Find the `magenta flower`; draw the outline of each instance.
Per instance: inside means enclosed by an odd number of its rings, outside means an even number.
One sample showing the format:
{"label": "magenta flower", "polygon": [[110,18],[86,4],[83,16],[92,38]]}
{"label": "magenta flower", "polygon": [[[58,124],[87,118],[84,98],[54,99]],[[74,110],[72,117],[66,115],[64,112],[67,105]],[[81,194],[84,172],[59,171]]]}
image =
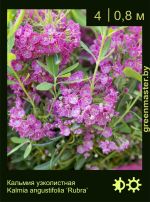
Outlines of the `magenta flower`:
{"label": "magenta flower", "polygon": [[113,136],[112,135],[112,129],[107,127],[106,127],[101,134],[106,138]]}

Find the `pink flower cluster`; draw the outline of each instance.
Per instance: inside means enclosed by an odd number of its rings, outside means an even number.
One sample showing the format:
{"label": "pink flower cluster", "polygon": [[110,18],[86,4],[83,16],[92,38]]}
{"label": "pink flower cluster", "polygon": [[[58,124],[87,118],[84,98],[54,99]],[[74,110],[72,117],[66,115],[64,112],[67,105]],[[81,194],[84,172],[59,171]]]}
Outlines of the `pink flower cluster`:
{"label": "pink flower cluster", "polygon": [[[36,85],[43,82],[47,82],[51,83],[53,82],[53,78],[49,75],[49,73],[42,68],[37,62],[37,60],[34,60],[29,64],[28,65],[27,75],[24,75],[20,76],[20,79],[23,84],[28,90],[28,92],[31,97],[36,104],[40,104],[39,103],[41,100],[41,93],[39,92],[35,89],[35,85]],[[19,83],[13,76],[9,75],[8,74],[8,79],[14,82],[14,84],[10,85],[10,87],[15,95],[19,97],[21,97],[25,96],[25,95]],[[17,71],[16,65],[21,64],[24,68],[23,70],[25,70],[25,67],[24,67],[25,63],[23,62],[19,62],[15,60],[15,61],[12,62],[13,66],[13,68]],[[50,93],[48,93],[47,95],[49,98],[50,94]],[[31,66],[29,69],[29,65]]]}
{"label": "pink flower cluster", "polygon": [[[109,47],[108,54],[111,50],[115,49],[112,55],[108,58],[102,61],[100,64],[101,71],[107,71],[107,73],[112,72],[115,77],[117,77],[122,74],[123,69],[126,67],[130,67],[137,71],[141,73],[142,71],[142,39],[141,35],[142,27],[137,27],[131,26],[126,29],[126,31],[121,30],[116,32],[112,36],[110,48]],[[92,45],[90,47],[91,50],[96,57],[97,59],[99,52],[102,38],[100,34],[97,39],[94,40]],[[91,64],[95,64],[95,60],[91,56],[90,59]],[[123,59],[124,55],[126,59]]]}
{"label": "pink flower cluster", "polygon": [[[26,61],[41,57],[41,56],[45,55],[49,55],[60,54],[62,57],[62,65],[64,65],[69,61],[70,55],[74,49],[78,47],[80,43],[80,29],[79,24],[76,23],[72,20],[67,20],[65,16],[59,16],[61,17],[61,21],[57,23],[56,18],[56,14],[53,14],[53,21],[52,23],[42,27],[42,31],[40,30],[41,24],[37,25],[37,30],[34,30],[36,26],[33,26],[28,23],[27,23],[19,28],[16,33],[15,38],[15,46],[13,52],[16,54],[18,62],[21,61]],[[21,67],[17,65],[17,67],[20,71]]]}
{"label": "pink flower cluster", "polygon": [[92,128],[87,128],[87,131],[84,131],[83,143],[81,144],[77,147],[77,151],[79,154],[83,154],[85,158],[88,158],[90,156],[90,152],[92,151],[95,144],[97,145],[97,147],[101,149],[104,154],[107,154],[113,151],[120,152],[124,151],[125,150],[129,147],[129,141],[123,137],[118,139],[117,141],[111,140],[113,137],[112,129],[108,127],[105,127],[104,129],[100,131],[91,129]]}
{"label": "pink flower cluster", "polygon": [[118,152],[123,151],[129,147],[129,141],[127,140],[123,140],[122,138],[122,143],[118,146],[114,141],[104,140],[106,141],[101,141],[99,142],[99,146],[102,150],[104,154],[107,154],[113,151],[120,151]]}
{"label": "pink flower cluster", "polygon": [[[72,76],[66,81],[78,81],[77,83],[65,85],[62,85],[60,89],[62,96],[58,98],[60,99],[55,101],[54,108],[54,115],[55,115],[63,120],[71,120],[74,124],[74,122],[78,124],[84,124],[85,128],[93,125],[104,126],[108,124],[111,120],[112,117],[116,115],[115,108],[115,103],[117,102],[118,94],[117,92],[113,87],[111,83],[104,82],[104,78],[99,80],[99,82],[97,78],[97,83],[99,83],[98,87],[96,89],[95,87],[97,96],[102,100],[99,104],[94,103],[93,100],[91,92],[90,85],[88,82],[82,81],[83,79],[83,72],[79,71],[77,72],[72,74]],[[66,134],[69,135],[69,133]]]}
{"label": "pink flower cluster", "polygon": [[47,137],[51,138],[55,136],[55,131],[53,130],[55,127],[55,125],[53,124],[48,123],[42,124],[42,122],[36,118],[33,114],[29,114],[27,117],[23,107],[22,106],[22,101],[18,98],[16,101],[16,106],[11,108],[9,112],[10,116],[9,126],[16,130],[22,138],[28,138],[33,140],[36,141],[40,140],[42,138]]}

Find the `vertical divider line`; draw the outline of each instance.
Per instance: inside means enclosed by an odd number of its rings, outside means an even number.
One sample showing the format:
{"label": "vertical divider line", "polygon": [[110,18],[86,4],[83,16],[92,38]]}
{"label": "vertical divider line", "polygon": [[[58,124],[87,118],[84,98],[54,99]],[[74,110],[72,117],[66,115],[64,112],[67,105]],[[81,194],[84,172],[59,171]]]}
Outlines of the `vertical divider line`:
{"label": "vertical divider line", "polygon": [[110,8],[108,8],[108,22],[110,22]]}

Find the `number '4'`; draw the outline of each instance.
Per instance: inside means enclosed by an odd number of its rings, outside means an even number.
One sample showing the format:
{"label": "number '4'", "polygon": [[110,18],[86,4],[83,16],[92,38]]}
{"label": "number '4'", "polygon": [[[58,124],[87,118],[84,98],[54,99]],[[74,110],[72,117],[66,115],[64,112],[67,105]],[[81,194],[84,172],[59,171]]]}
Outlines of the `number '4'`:
{"label": "number '4'", "polygon": [[100,21],[101,17],[100,15],[100,11],[98,11],[94,17],[95,18]]}

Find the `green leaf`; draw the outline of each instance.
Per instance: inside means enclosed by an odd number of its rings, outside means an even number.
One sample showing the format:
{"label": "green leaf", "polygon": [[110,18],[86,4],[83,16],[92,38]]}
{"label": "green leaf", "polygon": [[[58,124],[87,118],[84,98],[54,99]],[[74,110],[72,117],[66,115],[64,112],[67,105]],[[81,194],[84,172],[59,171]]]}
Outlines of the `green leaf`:
{"label": "green leaf", "polygon": [[28,157],[32,149],[32,144],[30,143],[26,148],[25,152],[24,153],[24,159]]}
{"label": "green leaf", "polygon": [[29,141],[29,139],[16,137],[12,137],[11,140],[13,142],[19,144],[21,144]]}
{"label": "green leaf", "polygon": [[108,35],[114,32],[114,31],[115,30],[110,27],[108,30]]}
{"label": "green leaf", "polygon": [[86,80],[89,80],[89,78],[85,78],[83,79],[79,79],[68,81],[63,81],[58,83],[61,83],[68,84],[79,83]]}
{"label": "green leaf", "polygon": [[16,82],[11,80],[7,80],[7,85],[12,85],[16,83]]}
{"label": "green leaf", "polygon": [[59,65],[61,63],[61,59],[60,55],[56,54],[55,53],[54,59],[55,65]]}
{"label": "green leaf", "polygon": [[69,160],[73,155],[71,151],[69,150],[65,150],[65,152],[61,155],[60,160],[60,162],[63,162]]}
{"label": "green leaf", "polygon": [[115,85],[119,91],[122,91],[125,86],[125,85],[127,81],[126,82],[126,78],[122,77],[117,77],[114,82]]}
{"label": "green leaf", "polygon": [[60,78],[64,78],[72,76],[71,75],[71,73],[66,73],[68,74],[59,75],[58,77]]}
{"label": "green leaf", "polygon": [[25,14],[25,10],[24,9],[20,9],[20,12],[16,20],[14,25],[11,27],[10,28],[8,31],[8,36],[7,34],[8,38],[8,39],[12,37],[10,36],[14,36],[13,35],[19,27],[21,24],[23,20]]}
{"label": "green leaf", "polygon": [[8,66],[7,65],[7,70],[8,74],[12,75],[14,77],[15,76],[12,68]]}
{"label": "green leaf", "polygon": [[20,144],[11,150],[7,155],[8,156],[9,156],[15,152],[23,146],[25,146],[23,145],[27,142],[23,142],[25,143]]}
{"label": "green leaf", "polygon": [[[124,106],[125,106],[128,99],[129,99],[129,95],[127,94],[124,93],[123,96],[118,103],[117,111],[120,111],[118,112],[122,111],[123,108],[124,110]],[[132,94],[135,89],[137,85],[137,81],[135,80],[130,80],[132,81],[128,81],[129,90],[129,94],[131,93]],[[117,89],[121,90],[121,87],[122,83],[123,82],[119,83]],[[121,81],[123,79],[122,77]]]}
{"label": "green leaf", "polygon": [[62,75],[66,74],[72,71],[76,68],[78,67],[79,63],[77,63],[63,70],[59,75],[59,76]]}
{"label": "green leaf", "polygon": [[78,9],[72,9],[71,12],[74,20],[82,26],[86,26],[86,15],[82,13],[82,11]]}
{"label": "green leaf", "polygon": [[132,94],[132,93],[136,88],[137,90],[137,80],[130,80],[132,81],[128,81],[129,91],[130,94]]}
{"label": "green leaf", "polygon": [[[50,71],[54,78],[55,77],[56,77],[58,73],[58,70],[59,63],[57,59],[57,58],[56,54],[55,56],[47,56],[46,58],[46,62],[48,70]],[[58,64],[55,64],[55,62],[58,63]]]}
{"label": "green leaf", "polygon": [[88,47],[82,40],[80,43],[80,44],[82,48],[92,56],[95,60],[96,62],[96,58],[92,52]]}
{"label": "green leaf", "polygon": [[59,66],[61,62],[61,59],[60,55],[56,54],[54,56],[54,61],[55,67],[54,72],[55,78],[58,74],[59,70]]}
{"label": "green leaf", "polygon": [[93,129],[94,128],[98,130],[102,130],[105,129],[97,125],[93,125]]}
{"label": "green leaf", "polygon": [[76,170],[80,170],[84,165],[87,159],[85,159],[85,157],[81,155],[77,157],[76,160],[75,164],[74,165],[74,169]]}
{"label": "green leaf", "polygon": [[125,67],[123,71],[124,73],[127,77],[133,78],[141,82],[142,84],[142,75],[137,72],[131,68],[130,67],[126,67],[126,69]]}
{"label": "green leaf", "polygon": [[51,139],[51,141],[49,142],[38,144],[33,144],[33,146],[40,147],[48,146],[49,145],[53,144],[59,140],[62,139],[62,136],[58,136],[58,137]]}
{"label": "green leaf", "polygon": [[[45,24],[51,24],[53,20],[52,19],[51,11],[52,12],[49,8],[45,14],[45,20],[44,18]],[[42,19],[41,16],[40,18]]]}
{"label": "green leaf", "polygon": [[131,128],[126,124],[128,123],[123,122],[118,128],[117,126],[118,131],[124,133],[128,133],[126,134],[130,133],[129,134],[131,133]]}
{"label": "green leaf", "polygon": [[14,41],[15,39],[14,35],[12,36],[11,36],[7,42],[7,51],[8,53],[11,52],[12,49],[14,45]]}
{"label": "green leaf", "polygon": [[16,58],[15,54],[11,53],[8,53],[7,56],[7,63],[10,68],[11,64],[11,61],[16,59]]}
{"label": "green leaf", "polygon": [[[130,112],[134,115],[136,115],[134,116],[140,120],[142,120],[142,115],[138,114],[133,111]],[[139,123],[140,123],[140,122],[139,121]]]}
{"label": "green leaf", "polygon": [[96,26],[95,29],[103,36],[105,36],[107,31],[107,26]]}
{"label": "green leaf", "polygon": [[36,166],[35,168],[34,166],[34,170],[50,170],[50,161],[46,162]]}
{"label": "green leaf", "polygon": [[44,91],[50,90],[53,86],[53,84],[46,82],[42,82],[44,83],[41,83],[38,85],[36,87],[37,90]]}
{"label": "green leaf", "polygon": [[142,92],[136,91],[134,91],[134,93],[136,96],[140,95],[138,96],[142,97]]}
{"label": "green leaf", "polygon": [[12,164],[22,162],[20,161],[24,161],[24,160],[23,156],[15,158],[12,160],[11,161]]}
{"label": "green leaf", "polygon": [[45,64],[40,61],[37,61],[37,62],[40,66],[44,68],[44,70],[46,70],[49,74],[53,76],[52,72],[51,72]]}
{"label": "green leaf", "polygon": [[101,54],[101,58],[103,58],[106,54],[108,51],[110,47],[111,42],[111,38],[109,38],[105,43]]}
{"label": "green leaf", "polygon": [[37,63],[46,70],[47,70],[47,66],[45,64],[38,60]]}
{"label": "green leaf", "polygon": [[16,10],[14,9],[7,9],[7,24],[8,26],[11,22],[12,23],[13,20],[15,16],[16,12]]}

